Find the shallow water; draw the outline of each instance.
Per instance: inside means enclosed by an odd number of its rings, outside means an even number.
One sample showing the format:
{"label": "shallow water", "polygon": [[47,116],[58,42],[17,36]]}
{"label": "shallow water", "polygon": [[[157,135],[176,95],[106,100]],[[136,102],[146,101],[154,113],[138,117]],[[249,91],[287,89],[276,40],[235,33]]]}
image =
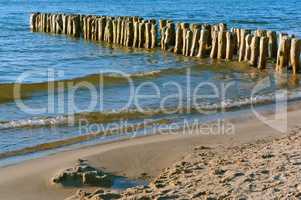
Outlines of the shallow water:
{"label": "shallow water", "polygon": [[[301,36],[301,4],[295,0],[289,0],[285,2],[269,0],[265,1],[255,0],[251,1],[217,0],[207,1],[203,0],[183,1],[172,1],[168,0],[156,1],[141,0],[137,1],[95,1],[89,0],[82,2],[73,0],[65,2],[61,1],[32,0],[19,2],[15,0],[9,1],[0,0],[0,28],[0,96],[0,153],[17,150],[42,144],[79,136],[98,130],[79,130],[78,123],[67,127],[66,118],[69,114],[77,113],[77,120],[86,119],[91,123],[108,125],[121,120],[128,120],[132,123],[142,123],[144,119],[170,119],[177,122],[181,119],[198,117],[203,118],[208,118],[210,114],[206,112],[200,113],[196,111],[196,105],[206,110],[213,110],[224,104],[229,108],[240,108],[251,103],[250,96],[254,87],[264,78],[270,76],[270,87],[261,91],[259,102],[272,102],[275,91],[279,89],[290,89],[292,98],[299,97],[299,80],[295,78],[288,83],[286,77],[274,77],[270,69],[260,73],[244,64],[232,63],[214,63],[206,59],[202,60],[186,58],[157,50],[150,51],[121,48],[100,43],[94,43],[70,38],[60,35],[52,35],[40,33],[33,33],[29,31],[29,14],[36,11],[47,12],[61,12],[106,15],[137,15],[148,18],[168,18],[176,21],[217,23],[224,22],[233,27],[239,27],[275,30]],[[220,94],[224,85],[231,84],[224,98],[201,98],[192,106],[191,101],[194,93],[182,95],[183,105],[179,105],[175,99],[168,99],[164,105],[174,114],[164,114],[159,108],[163,98],[176,93],[178,88],[164,85],[170,81],[180,84],[182,91],[193,90],[202,82],[207,82],[216,86]],[[111,70],[124,72],[133,80],[136,87],[148,81],[157,85],[161,93],[160,98],[148,98],[138,102],[140,106],[151,112],[143,113],[137,112],[137,107],[132,101],[129,105],[131,113],[119,110],[127,103],[131,96],[129,85],[126,79],[115,73]],[[35,108],[43,108],[49,104],[49,95],[47,89],[49,81],[54,81],[55,89],[52,96],[53,102],[52,107],[44,112],[36,113],[25,112],[13,100],[13,83],[19,80],[22,82],[22,98],[27,106]],[[70,90],[66,90],[68,83],[75,84],[83,81],[97,87],[97,96],[103,103],[88,110],[88,105],[91,99],[91,91],[86,88],[82,88],[76,91],[74,99],[67,98]],[[204,87],[196,94],[205,96],[213,93],[211,87]],[[152,95],[155,89],[150,86],[146,86],[140,89],[142,94]],[[70,101],[74,101],[79,109],[75,110],[68,107]],[[23,73],[27,75],[24,79],[19,79]],[[186,78],[188,73],[189,83]],[[189,108],[190,112],[185,112]]]}

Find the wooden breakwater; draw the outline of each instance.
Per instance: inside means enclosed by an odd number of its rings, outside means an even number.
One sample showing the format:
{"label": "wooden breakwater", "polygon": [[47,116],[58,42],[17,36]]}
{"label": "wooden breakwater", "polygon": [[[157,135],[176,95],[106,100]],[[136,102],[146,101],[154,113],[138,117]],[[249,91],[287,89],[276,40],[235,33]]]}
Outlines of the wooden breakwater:
{"label": "wooden breakwater", "polygon": [[83,15],[69,14],[33,13],[30,18],[30,22],[31,30],[35,32],[42,32],[68,35],[74,37],[81,37],[87,40],[102,41],[113,44],[118,44],[126,47],[151,49],[159,47],[164,51],[168,51],[185,56],[202,58],[209,57],[213,59],[232,60],[237,60],[240,62],[246,62],[251,66],[261,69],[265,69],[269,60],[276,61],[275,68],[276,72],[282,72],[290,66],[295,75],[300,69],[300,62],[301,40],[292,35],[284,33],[277,34],[275,31],[242,29],[234,28],[228,29],[227,25],[223,23],[211,25],[212,24],[184,23],[175,23],[170,20],[159,20],[159,24],[156,19],[146,19],[136,16],[131,17],[127,16],[116,16],[118,17],[106,16]]}

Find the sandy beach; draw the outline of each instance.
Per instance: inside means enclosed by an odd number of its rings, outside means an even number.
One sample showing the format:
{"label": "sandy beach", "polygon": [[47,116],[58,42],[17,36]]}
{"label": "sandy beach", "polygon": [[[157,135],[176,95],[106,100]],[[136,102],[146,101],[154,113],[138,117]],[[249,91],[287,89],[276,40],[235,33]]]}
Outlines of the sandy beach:
{"label": "sandy beach", "polygon": [[[178,135],[158,135],[148,136],[104,144],[58,153],[53,155],[24,162],[16,165],[4,167],[0,169],[0,195],[1,199],[12,200],[37,200],[42,198],[45,200],[62,200],[74,194],[79,188],[68,188],[52,184],[50,180],[59,170],[74,166],[74,164],[79,158],[88,160],[91,165],[95,167],[114,174],[134,179],[141,177],[141,174],[146,174],[150,177],[150,181],[154,181],[164,169],[173,166],[173,164],[187,158],[187,155],[191,155],[197,146],[216,147],[223,148],[225,152],[229,148],[245,144],[255,144],[261,139],[270,140],[284,136],[284,134],[280,133],[269,127],[254,117],[239,118],[228,120],[235,125],[235,135],[192,135],[188,136]],[[288,114],[288,134],[292,130],[299,126],[301,111],[298,110],[299,106],[292,106]],[[96,188],[81,188],[90,191]]]}

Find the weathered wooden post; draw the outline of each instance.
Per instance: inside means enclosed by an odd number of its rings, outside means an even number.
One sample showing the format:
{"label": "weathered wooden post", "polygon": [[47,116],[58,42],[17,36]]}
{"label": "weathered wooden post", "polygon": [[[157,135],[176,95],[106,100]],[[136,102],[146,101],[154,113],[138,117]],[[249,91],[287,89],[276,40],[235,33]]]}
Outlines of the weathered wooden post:
{"label": "weathered wooden post", "polygon": [[255,33],[256,36],[261,37],[266,37],[267,35],[267,31],[265,30],[256,30]]}
{"label": "weathered wooden post", "polygon": [[116,36],[116,44],[120,44],[121,31],[122,19],[121,17],[118,17],[117,22],[117,28],[116,33],[117,31]]}
{"label": "weathered wooden post", "polygon": [[147,50],[148,49],[151,47],[151,24],[150,22],[146,22],[145,25],[145,42],[144,46]]}
{"label": "weathered wooden post", "polygon": [[212,34],[212,46],[210,56],[210,58],[214,59],[217,58],[218,48],[218,31],[213,31]]}
{"label": "weathered wooden post", "polygon": [[298,70],[299,72],[300,66],[300,58],[301,44],[301,40],[296,38],[293,38],[291,41],[290,58],[290,62],[292,66],[293,72],[293,74],[297,74]]}
{"label": "weathered wooden post", "polygon": [[252,66],[257,66],[259,53],[260,38],[257,36],[253,36],[251,43],[251,55],[249,63]]}
{"label": "weathered wooden post", "polygon": [[158,42],[157,37],[157,26],[156,22],[154,23],[152,23],[151,26],[151,48],[155,48],[157,45],[157,40]]}
{"label": "weathered wooden post", "polygon": [[207,52],[207,47],[208,39],[209,35],[210,35],[208,30],[204,29],[202,29],[200,35],[199,44],[199,48],[198,52],[197,57],[202,58],[204,58]]}
{"label": "weathered wooden post", "polygon": [[46,32],[49,33],[50,32],[51,24],[51,17],[52,15],[48,13],[46,15]]}
{"label": "weathered wooden post", "polygon": [[[72,25],[73,31],[72,29],[73,35],[73,37],[80,37],[80,16],[76,15],[74,17],[73,15]],[[57,30],[59,30],[58,27]]]}
{"label": "weathered wooden post", "polygon": [[133,43],[133,39],[134,33],[133,23],[132,21],[128,21],[127,24],[127,29],[126,27],[127,32],[125,33],[127,33],[126,40],[126,45],[124,46],[128,47],[132,47]]}
{"label": "weathered wooden post", "polygon": [[145,43],[145,24],[144,22],[140,22],[139,25],[139,33],[138,42],[138,46],[139,48],[143,48]]}
{"label": "weathered wooden post", "polygon": [[278,46],[277,41],[277,35],[275,31],[268,31],[267,34],[267,36],[269,40],[269,45],[268,54],[269,58],[271,58],[276,59],[277,57],[277,50]]}
{"label": "weathered wooden post", "polygon": [[222,30],[218,32],[218,49],[217,58],[220,59],[225,59],[226,57],[226,32]]}
{"label": "weathered wooden post", "polygon": [[193,34],[191,30],[188,30],[186,33],[186,43],[185,56],[189,56],[190,54],[191,47],[192,43],[192,40]]}
{"label": "weathered wooden post", "polygon": [[104,39],[104,34],[106,22],[106,18],[102,17],[98,19],[98,39],[99,41],[103,41]]}
{"label": "weathered wooden post", "polygon": [[89,16],[88,18],[87,25],[87,39],[90,40],[92,39],[92,28],[93,16]]}
{"label": "weathered wooden post", "polygon": [[226,59],[228,60],[232,60],[233,58],[235,45],[236,41],[234,40],[236,40],[235,33],[233,32],[227,32],[226,35],[227,44],[226,47]]}
{"label": "weathered wooden post", "polygon": [[[62,19],[63,27],[62,34],[67,34],[67,15],[63,14],[65,15],[62,15]],[[84,21],[84,25],[85,29],[84,27],[85,33],[84,37],[86,40],[87,26],[87,18],[85,17]],[[53,28],[54,30],[55,32],[55,24]]]}
{"label": "weathered wooden post", "polygon": [[209,48],[210,47],[212,42],[211,31],[211,25],[209,24],[202,24],[202,28],[200,29],[205,30],[207,30],[209,35],[208,35],[207,40],[206,44],[207,42],[207,48]]}
{"label": "weathered wooden post", "polygon": [[54,33],[58,34],[62,34],[63,28],[63,26],[62,15],[57,15],[53,18],[54,20],[53,24],[54,23],[55,24],[53,28],[54,28]]}
{"label": "weathered wooden post", "polygon": [[191,56],[196,56],[198,53],[199,45],[200,35],[201,29],[201,25],[197,24],[193,24],[192,34],[193,34],[192,38],[192,42],[190,52],[190,56],[193,57]]}
{"label": "weathered wooden post", "polygon": [[183,49],[183,31],[180,23],[177,23],[176,26],[175,41],[174,53],[177,54],[181,54]]}
{"label": "weathered wooden post", "polygon": [[218,25],[218,30],[221,31],[227,31],[227,25],[225,23],[221,23],[219,24]]}
{"label": "weathered wooden post", "polygon": [[117,44],[117,19],[113,19],[112,21],[113,31],[113,43],[116,44]]}
{"label": "weathered wooden post", "polygon": [[121,22],[120,37],[120,39],[119,44],[123,45],[123,43],[125,36],[124,37],[125,30],[125,26],[126,20],[124,17],[123,20]]}
{"label": "weathered wooden post", "polygon": [[[161,48],[164,50],[172,51],[173,49],[175,39],[175,35],[174,24],[171,22],[167,22],[167,23],[166,27],[163,27],[161,37],[161,42],[163,42],[164,43],[162,45],[161,43]],[[163,38],[163,41],[162,40]]]}
{"label": "weathered wooden post", "polygon": [[266,68],[267,59],[268,53],[268,38],[265,36],[264,36],[260,38],[260,46],[259,57],[257,69],[258,67],[258,69],[262,69]]}
{"label": "weathered wooden post", "polygon": [[40,13],[32,13],[30,16],[30,27],[31,31],[35,32],[36,30],[37,32],[37,18],[39,14]]}
{"label": "weathered wooden post", "polygon": [[181,26],[183,34],[182,37],[183,35],[183,44],[182,55],[186,56],[185,55],[186,51],[186,41],[187,43],[186,39],[186,36],[187,32],[189,29],[189,24],[187,23],[181,23]]}
{"label": "weathered wooden post", "polygon": [[235,29],[236,36],[237,42],[237,53],[239,51],[240,45],[240,41],[241,35],[240,37],[241,33],[240,34],[241,30],[242,29],[237,29],[239,28]]}
{"label": "weathered wooden post", "polygon": [[134,33],[133,42],[133,48],[137,48],[138,47],[139,33],[139,22],[137,21],[136,20],[133,24]]}
{"label": "weathered wooden post", "polygon": [[250,34],[250,30],[241,29],[240,32],[240,41],[239,56],[238,61],[241,62],[244,60],[246,48],[246,42],[245,38],[247,34]]}
{"label": "weathered wooden post", "polygon": [[289,63],[291,40],[288,36],[284,35],[281,35],[280,38],[280,42],[277,55],[276,71],[281,73],[282,71],[283,73],[283,68],[287,67]]}
{"label": "weathered wooden post", "polygon": [[160,31],[166,26],[167,22],[167,20],[160,19],[159,22],[159,27]]}
{"label": "weathered wooden post", "polygon": [[105,41],[109,43],[112,43],[113,39],[113,27],[112,20],[110,19],[108,19],[106,23],[104,38]]}
{"label": "weathered wooden post", "polygon": [[72,17],[70,16],[68,16],[67,27],[67,35],[72,35]]}
{"label": "weathered wooden post", "polygon": [[250,34],[248,34],[245,38],[246,47],[244,61],[249,61],[251,56],[251,47],[252,35]]}
{"label": "weathered wooden post", "polygon": [[31,31],[35,32],[36,30],[36,22],[38,14],[39,13],[32,13],[30,16],[30,27]]}

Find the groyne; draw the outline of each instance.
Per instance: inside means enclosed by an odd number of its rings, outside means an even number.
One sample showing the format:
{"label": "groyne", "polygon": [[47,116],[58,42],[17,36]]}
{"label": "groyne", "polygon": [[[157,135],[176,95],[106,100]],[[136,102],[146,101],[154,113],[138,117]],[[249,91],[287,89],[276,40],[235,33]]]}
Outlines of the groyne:
{"label": "groyne", "polygon": [[43,32],[57,34],[63,34],[77,38],[81,37],[86,40],[101,41],[113,44],[117,44],[131,48],[142,48],[149,49],[160,48],[164,51],[169,51],[182,56],[204,58],[209,57],[213,59],[228,60],[236,60],[240,62],[246,62],[251,66],[260,69],[265,69],[269,60],[275,61],[275,71],[281,73],[291,67],[292,74],[297,74],[300,69],[300,62],[301,40],[293,35],[267,30],[254,30],[234,28],[229,28],[225,23],[215,24],[188,23],[180,22],[176,23],[170,20],[145,19],[137,16],[101,16],[72,14],[32,13],[30,19],[30,27],[33,32]]}

